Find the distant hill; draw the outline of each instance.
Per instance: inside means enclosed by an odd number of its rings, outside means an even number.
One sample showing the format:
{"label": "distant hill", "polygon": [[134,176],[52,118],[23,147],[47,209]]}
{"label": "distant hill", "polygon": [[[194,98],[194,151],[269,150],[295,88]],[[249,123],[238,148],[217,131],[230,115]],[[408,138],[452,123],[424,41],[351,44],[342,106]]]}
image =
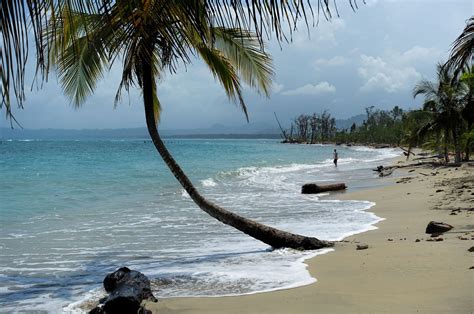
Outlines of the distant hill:
{"label": "distant hill", "polygon": [[347,119],[337,119],[336,122],[336,127],[339,129],[347,129],[351,127],[353,123],[356,123],[357,126],[359,126],[363,123],[367,116],[365,114],[361,114],[349,118]]}
{"label": "distant hill", "polygon": [[[83,129],[79,130],[65,129],[40,129],[0,128],[0,139],[4,140],[9,139],[41,139],[45,140],[52,139],[64,140],[89,139],[149,139],[148,131],[144,128],[110,129]],[[186,138],[280,138],[280,131],[275,121],[275,125],[268,123],[251,123],[238,126],[227,126],[220,124],[215,124],[207,128],[185,129],[169,129],[160,130],[161,137]],[[340,119],[336,120],[336,128],[349,128],[354,122],[359,126],[363,121],[366,115],[360,115],[345,119]]]}

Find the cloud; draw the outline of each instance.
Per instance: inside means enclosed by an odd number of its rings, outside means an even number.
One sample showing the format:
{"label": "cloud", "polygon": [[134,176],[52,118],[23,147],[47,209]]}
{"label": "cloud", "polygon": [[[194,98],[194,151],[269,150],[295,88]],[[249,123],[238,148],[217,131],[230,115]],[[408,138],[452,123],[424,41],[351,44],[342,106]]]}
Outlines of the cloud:
{"label": "cloud", "polygon": [[348,58],[341,56],[335,56],[335,57],[328,59],[324,58],[320,58],[315,61],[314,64],[317,66],[323,65],[324,66],[341,66],[347,64],[349,60]]}
{"label": "cloud", "polygon": [[316,95],[326,93],[333,93],[336,91],[336,87],[327,82],[324,81],[316,85],[309,84],[299,87],[295,89],[285,91],[280,94],[284,95],[288,95],[286,96],[295,95]]}
{"label": "cloud", "polygon": [[273,82],[271,88],[272,93],[276,93],[274,94],[281,92],[283,90],[284,86],[283,84],[279,84],[275,82]]}
{"label": "cloud", "polygon": [[421,78],[421,74],[412,66],[399,66],[386,62],[380,57],[374,57],[365,55],[361,55],[362,65],[358,70],[358,74],[364,81],[364,83],[360,89],[362,91],[372,91],[381,89],[391,93],[407,89],[414,85],[415,82]]}
{"label": "cloud", "polygon": [[304,50],[310,50],[314,52],[314,50],[323,47],[329,48],[329,47],[337,45],[336,34],[340,31],[345,29],[346,25],[344,20],[340,18],[335,18],[329,21],[325,21],[323,17],[318,26],[314,28],[310,27],[309,32],[309,38],[306,30],[306,26],[301,20],[298,24],[298,31],[293,34],[293,38],[292,43],[296,48]]}
{"label": "cloud", "polygon": [[431,64],[435,61],[441,57],[442,53],[441,51],[435,48],[429,48],[418,46],[417,45],[412,48],[400,54],[396,52],[391,53],[397,62],[406,64],[411,63],[427,62]]}
{"label": "cloud", "polygon": [[389,50],[385,52],[383,57],[377,56],[378,57],[362,54],[360,58],[361,64],[358,70],[359,77],[363,79],[363,84],[359,89],[366,92],[376,90],[382,90],[391,93],[410,89],[423,76],[416,70],[421,66],[427,64],[431,66],[441,57],[442,53],[439,49],[433,48],[428,48],[417,45],[403,52],[395,50]]}

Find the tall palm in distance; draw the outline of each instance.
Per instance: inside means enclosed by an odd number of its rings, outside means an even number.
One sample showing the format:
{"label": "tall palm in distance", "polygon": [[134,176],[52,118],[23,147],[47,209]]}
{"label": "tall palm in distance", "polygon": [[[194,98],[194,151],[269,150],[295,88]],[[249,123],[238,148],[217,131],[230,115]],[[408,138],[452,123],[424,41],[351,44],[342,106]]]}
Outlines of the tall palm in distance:
{"label": "tall palm in distance", "polygon": [[425,98],[422,110],[428,114],[430,118],[426,120],[424,124],[420,125],[416,135],[420,138],[425,138],[429,135],[435,135],[438,139],[443,137],[445,161],[449,161],[448,153],[449,149],[449,145],[452,139],[455,150],[455,162],[461,162],[460,137],[464,121],[462,115],[461,89],[459,82],[453,79],[453,71],[447,66],[438,63],[437,70],[437,81],[433,82],[425,80],[419,82],[413,89],[413,98],[423,94]]}
{"label": "tall palm in distance", "polygon": [[[116,100],[120,99],[120,91],[136,86],[142,91],[147,128],[157,150],[168,167],[196,204],[209,215],[275,248],[286,247],[298,249],[318,249],[332,244],[315,238],[293,234],[270,227],[237,215],[205,199],[197,190],[170,154],[160,137],[157,127],[161,107],[157,90],[157,79],[161,78],[166,70],[175,70],[178,61],[190,62],[187,56],[196,55],[203,60],[215,77],[222,85],[230,99],[238,103],[247,116],[246,106],[241,93],[241,80],[265,94],[268,94],[273,72],[269,55],[264,52],[262,44],[255,35],[248,31],[235,28],[213,27],[211,15],[206,6],[189,8],[189,2],[136,1],[117,1],[106,14],[92,14],[67,10],[60,18],[52,21],[54,24],[45,35],[49,45],[51,62],[57,64],[60,81],[66,94],[73,99],[75,105],[79,107],[94,90],[96,83],[107,69],[118,60],[123,60],[122,78]],[[187,16],[189,9],[198,9],[199,19],[190,20]],[[163,6],[169,6],[166,10],[169,14],[162,14]]]}

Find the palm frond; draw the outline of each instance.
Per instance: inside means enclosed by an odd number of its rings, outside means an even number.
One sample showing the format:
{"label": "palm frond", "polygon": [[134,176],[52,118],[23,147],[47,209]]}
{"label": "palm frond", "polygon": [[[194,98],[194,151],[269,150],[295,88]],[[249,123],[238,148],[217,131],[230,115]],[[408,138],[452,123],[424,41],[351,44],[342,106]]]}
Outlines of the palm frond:
{"label": "palm frond", "polygon": [[461,72],[465,64],[467,64],[472,61],[474,54],[474,16],[471,16],[468,20],[464,29],[457,39],[453,42],[452,47],[451,53],[447,64],[449,67],[454,68],[456,73]]}
{"label": "palm frond", "polygon": [[219,27],[212,30],[215,38],[215,48],[222,52],[224,55],[238,71],[240,76],[247,84],[268,96],[269,94],[273,75],[272,60],[270,56],[263,50],[258,41],[256,35],[244,30],[236,29],[231,29]]}
{"label": "palm frond", "polygon": [[60,53],[58,65],[59,77],[65,94],[71,98],[76,107],[80,106],[90,94],[92,94],[98,81],[103,75],[104,69],[108,64],[107,51],[99,39],[93,42],[85,37],[77,38],[76,45],[71,45]]}
{"label": "palm frond", "polygon": [[417,83],[413,89],[412,94],[415,99],[418,95],[425,95],[426,99],[427,98],[437,97],[436,96],[438,90],[438,86],[432,82],[427,80],[423,80],[418,83],[418,85]]}
{"label": "palm frond", "polygon": [[239,77],[231,62],[217,49],[202,44],[195,47],[202,59],[206,64],[215,78],[217,78],[223,87],[229,99],[240,105],[248,122],[248,113],[242,94]]}

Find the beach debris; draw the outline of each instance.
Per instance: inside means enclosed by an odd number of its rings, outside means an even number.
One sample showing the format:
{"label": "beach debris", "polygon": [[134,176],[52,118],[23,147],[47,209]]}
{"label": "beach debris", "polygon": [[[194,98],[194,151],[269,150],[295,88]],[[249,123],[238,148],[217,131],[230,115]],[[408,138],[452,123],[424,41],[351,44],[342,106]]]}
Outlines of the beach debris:
{"label": "beach debris", "polygon": [[420,239],[416,239],[415,242],[420,242],[421,240]]}
{"label": "beach debris", "polygon": [[441,189],[439,189],[435,191],[437,193],[442,192],[445,190]]}
{"label": "beach debris", "polygon": [[391,238],[386,239],[389,241],[393,241],[393,239]]}
{"label": "beach debris", "polygon": [[389,176],[394,172],[394,168],[391,168],[393,169],[381,171],[379,174],[379,177],[384,177]]}
{"label": "beach debris", "polygon": [[109,294],[108,296],[100,300],[100,305],[90,311],[91,314],[108,313],[137,313],[140,309],[140,313],[144,313],[148,312],[140,306],[143,300],[150,300],[154,302],[158,301],[151,291],[150,282],[146,276],[140,272],[132,270],[126,267],[122,267],[112,273],[110,273],[105,277],[103,282],[104,288]]}
{"label": "beach debris", "polygon": [[474,266],[472,266],[468,269],[474,269]]}
{"label": "beach debris", "polygon": [[425,233],[430,234],[443,233],[448,231],[452,229],[454,227],[450,225],[442,222],[438,222],[432,221],[427,225],[425,232]]}
{"label": "beach debris", "polygon": [[363,250],[368,249],[368,245],[366,244],[358,244],[356,248],[356,250]]}
{"label": "beach debris", "polygon": [[468,251],[470,252],[474,252],[474,246],[473,246],[469,248]]}
{"label": "beach debris", "polygon": [[438,242],[440,241],[443,241],[445,239],[438,237],[440,238],[433,239]]}
{"label": "beach debris", "polygon": [[302,186],[301,194],[314,194],[323,192],[334,191],[343,190],[347,189],[347,186],[343,183],[338,183],[326,185],[319,185],[315,183],[307,183]]}
{"label": "beach debris", "polygon": [[371,170],[375,171],[379,173],[379,177],[383,177],[391,175],[396,168],[397,167],[385,167],[381,165],[376,168]]}

